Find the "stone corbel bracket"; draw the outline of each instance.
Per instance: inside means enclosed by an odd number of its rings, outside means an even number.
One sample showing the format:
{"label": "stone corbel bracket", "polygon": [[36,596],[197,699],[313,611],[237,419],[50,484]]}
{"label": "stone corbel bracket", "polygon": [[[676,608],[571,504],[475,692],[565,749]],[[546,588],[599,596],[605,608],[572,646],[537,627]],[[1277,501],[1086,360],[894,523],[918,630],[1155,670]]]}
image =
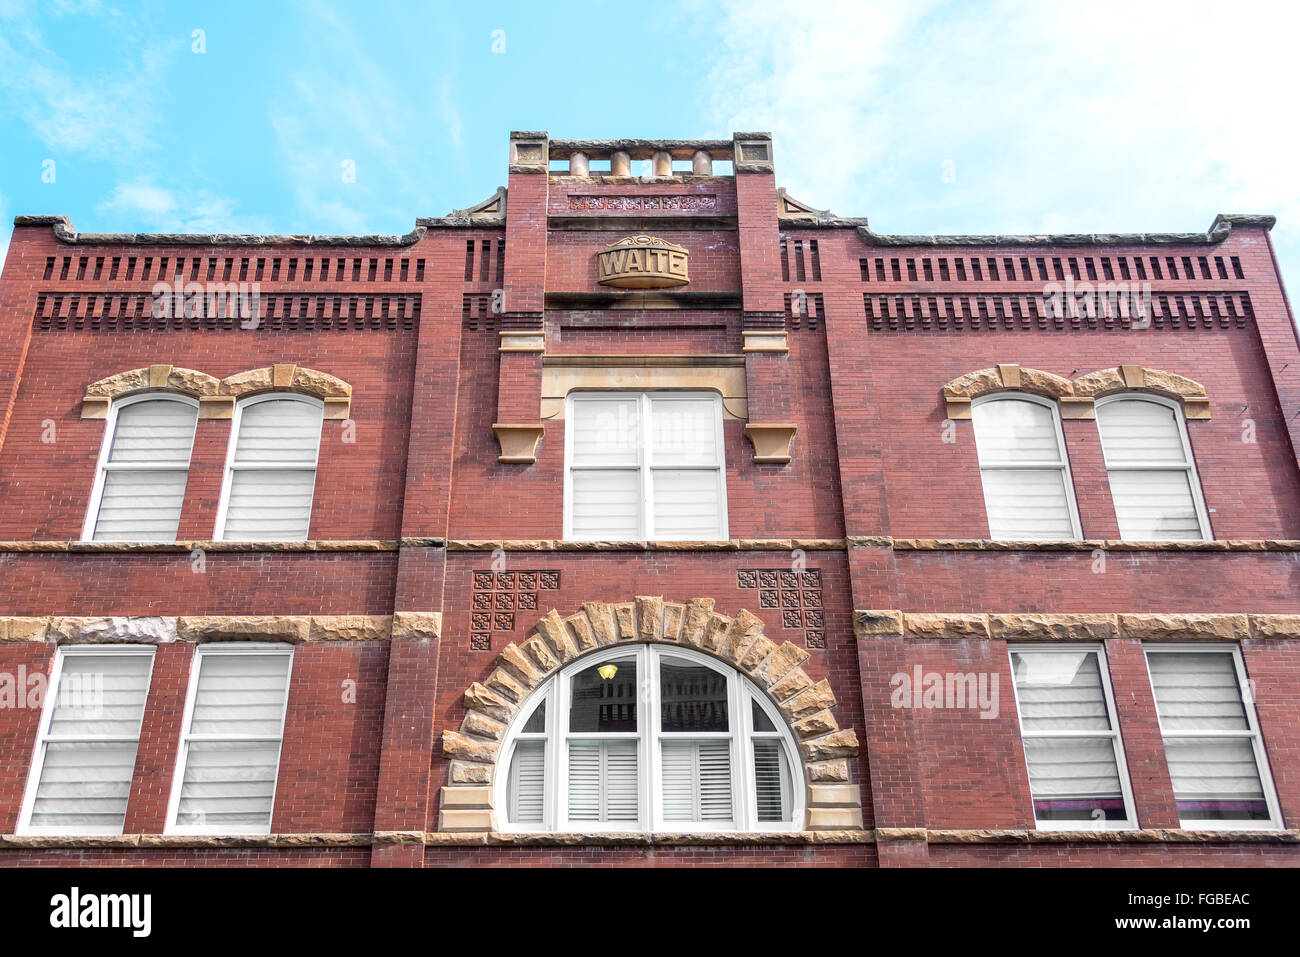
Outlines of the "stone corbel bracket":
{"label": "stone corbel bracket", "polygon": [[536,460],[537,448],[545,432],[545,426],[541,424],[509,424],[495,423],[492,427],[500,448],[499,462],[503,464],[533,464]]}
{"label": "stone corbel bracket", "polygon": [[1300,639],[1300,615],[1193,613],[1090,614],[1016,613],[992,614],[960,613],[908,613],[897,610],[854,610],[854,629],[856,637],[863,640],[896,637],[919,640],[956,639],[989,639],[1016,642],[1095,642],[1121,638],[1150,642],[1239,642],[1245,640]]}
{"label": "stone corbel bracket", "polygon": [[788,464],[791,460],[791,448],[798,427],[792,423],[767,424],[750,423],[745,426],[745,433],[750,439],[755,449],[754,462],[758,464]]}
{"label": "stone corbel bracket", "polygon": [[150,366],[123,372],[101,379],[87,386],[82,406],[81,419],[107,419],[112,400],[147,391],[171,392],[200,399],[200,417],[207,418],[205,403],[216,397],[219,390],[220,381],[205,373],[168,364],[155,364]]}
{"label": "stone corbel bracket", "polygon": [[984,395],[1005,391],[1022,391],[1057,400],[1062,419],[1095,419],[1094,399],[1117,392],[1151,392],[1181,401],[1186,419],[1209,419],[1211,415],[1207,392],[1200,383],[1176,374],[1134,365],[1124,365],[1096,371],[1070,380],[1045,371],[1006,364],[978,370],[956,378],[945,384],[943,390],[947,419],[970,419],[972,401]]}
{"label": "stone corbel bracket", "polygon": [[742,331],[743,342],[742,353],[766,353],[789,354],[787,330],[782,329],[748,329]]}
{"label": "stone corbel bracket", "polygon": [[841,729],[833,713],[837,700],[827,680],[814,681],[800,666],[810,657],[806,650],[788,641],[780,645],[765,636],[762,619],[743,609],[734,618],[715,612],[713,598],[694,598],[684,603],[668,602],[661,597],[640,596],[623,603],[586,602],[578,612],[563,619],[555,609],[539,620],[523,645],[507,644],[487,676],[469,686],[464,695],[465,715],[458,729],[443,732],[442,753],[450,761],[449,784],[440,791],[439,832],[494,832],[492,791],[500,749],[511,723],[534,690],[565,665],[590,652],[619,643],[646,642],[683,645],[708,654],[745,673],[776,702],[798,742],[807,784],[807,830],[862,829],[860,787],[850,784],[848,759],[858,756],[858,739],[853,729]]}

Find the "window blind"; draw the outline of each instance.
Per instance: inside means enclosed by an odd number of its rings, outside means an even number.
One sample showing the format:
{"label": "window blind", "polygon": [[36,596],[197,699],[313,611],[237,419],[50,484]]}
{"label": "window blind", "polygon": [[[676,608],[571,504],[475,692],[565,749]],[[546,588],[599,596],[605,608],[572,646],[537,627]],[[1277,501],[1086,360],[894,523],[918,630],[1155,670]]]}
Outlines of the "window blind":
{"label": "window blind", "polygon": [[291,657],[289,653],[200,653],[199,671],[186,741],[185,763],[177,806],[176,824],[228,832],[264,832],[269,829],[278,764]]}
{"label": "window blind", "polygon": [[666,821],[729,821],[733,818],[730,743],[728,739],[703,741],[667,740],[662,742],[662,780],[663,816]]}
{"label": "window blind", "polygon": [[545,782],[544,773],[545,741],[520,741],[516,746],[511,765],[508,789],[509,800],[508,817],[510,822],[518,824],[541,824],[544,819],[544,792]]}
{"label": "window blind", "polygon": [[789,820],[791,811],[791,788],[790,773],[784,750],[779,740],[772,738],[755,738],[753,742],[757,799],[757,821],[765,823],[784,822]]}
{"label": "window blind", "polygon": [[636,822],[639,817],[639,796],[637,743],[633,741],[572,741],[569,745],[569,769],[568,812],[570,820],[592,822]]}
{"label": "window blind", "polygon": [[1040,652],[1024,651],[1011,654],[1029,780],[1036,818],[1044,822],[1064,821],[1127,820],[1112,722],[1096,652]]}
{"label": "window blind", "polygon": [[174,541],[178,530],[197,418],[197,406],[174,399],[151,399],[123,404],[116,411],[111,441],[101,468],[99,496],[92,538],[99,541]]}
{"label": "window blind", "polygon": [[120,833],[124,823],[152,664],[152,653],[62,654],[56,697],[41,741],[41,766],[27,826],[34,828],[79,833]]}
{"label": "window blind", "polygon": [[1068,486],[1069,476],[1054,409],[1026,399],[999,399],[974,405],[972,415],[991,538],[1003,540],[1066,540],[1078,537],[1073,504]]}
{"label": "window blind", "polygon": [[239,541],[294,541],[308,538],[323,412],[319,404],[287,398],[250,402],[242,406],[226,493],[223,539]]}
{"label": "window blind", "polygon": [[1148,651],[1148,661],[1172,784],[1181,820],[1190,822],[1223,821],[1268,821],[1270,816],[1256,751],[1257,740],[1241,692],[1235,659],[1232,652]]}
{"label": "window blind", "polygon": [[1096,404],[1096,419],[1102,441],[1111,492],[1122,539],[1131,540],[1199,540],[1206,537],[1194,489],[1195,475],[1189,448],[1185,445],[1178,409],[1146,399],[1129,398]]}

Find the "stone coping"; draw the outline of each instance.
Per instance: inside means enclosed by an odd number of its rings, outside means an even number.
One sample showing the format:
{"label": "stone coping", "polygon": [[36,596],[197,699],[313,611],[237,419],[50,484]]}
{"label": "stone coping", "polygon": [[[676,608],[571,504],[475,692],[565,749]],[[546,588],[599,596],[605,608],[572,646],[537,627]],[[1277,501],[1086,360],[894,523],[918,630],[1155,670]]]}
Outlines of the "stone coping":
{"label": "stone coping", "polygon": [[1126,234],[1122,233],[1008,235],[907,235],[874,233],[862,219],[835,219],[798,225],[827,228],[855,228],[862,239],[869,245],[887,247],[955,247],[970,246],[1029,247],[1070,246],[1216,245],[1225,241],[1235,227],[1258,227],[1270,231],[1276,223],[1275,216],[1263,214],[1218,214],[1206,233],[1181,233],[1167,232]]}
{"label": "stone coping", "polygon": [[0,553],[70,552],[75,553],[187,553],[198,549],[207,552],[336,552],[395,551],[405,547],[433,547],[458,552],[490,552],[495,550],[531,552],[655,551],[659,552],[740,551],[843,551],[848,548],[875,547],[909,551],[1067,552],[1115,551],[1134,552],[1300,552],[1300,540],[1133,541],[1106,539],[1047,541],[1001,541],[981,539],[909,539],[884,536],[850,536],[846,538],[764,538],[705,541],[570,541],[559,539],[462,539],[434,537],[411,537],[389,540],[317,540],[282,542],[245,542],[202,540],[170,542],[102,542],[73,540],[0,541]]}
{"label": "stone coping", "polygon": [[1202,830],[1147,828],[1124,830],[1087,830],[878,828],[859,830],[834,830],[764,833],[736,832],[586,833],[518,834],[496,832],[472,833],[429,831],[402,831],[354,833],[317,832],[258,835],[190,835],[134,834],[98,836],[0,834],[0,850],[223,848],[261,847],[266,848],[356,847],[416,844],[432,847],[479,846],[767,846],[860,844],[909,841],[940,845],[977,844],[1082,844],[1105,845],[1154,844],[1239,844],[1300,845],[1300,829],[1252,830]]}
{"label": "stone coping", "polygon": [[1063,641],[1068,642],[1096,642],[1111,639],[1182,642],[1239,642],[1245,640],[1300,640],[1300,614],[1166,613],[909,613],[892,609],[853,611],[853,631],[859,639],[902,637],[919,640],[953,639],[1002,640],[1009,642]]}

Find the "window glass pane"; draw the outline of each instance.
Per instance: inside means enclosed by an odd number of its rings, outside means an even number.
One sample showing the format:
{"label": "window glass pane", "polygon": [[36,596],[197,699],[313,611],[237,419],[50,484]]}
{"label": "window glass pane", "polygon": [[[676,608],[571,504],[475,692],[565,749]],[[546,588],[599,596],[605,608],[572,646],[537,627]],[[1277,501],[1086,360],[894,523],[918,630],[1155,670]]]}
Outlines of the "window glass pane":
{"label": "window glass pane", "polygon": [[1188,473],[1184,470],[1145,470],[1137,471],[1111,469],[1107,475],[1122,539],[1130,540],[1200,540],[1203,536]]}
{"label": "window glass pane", "polygon": [[187,402],[171,400],[146,400],[121,406],[117,414],[114,436],[108,460],[114,463],[129,463],[186,465],[189,461],[198,413],[197,408]]}
{"label": "window glass pane", "polygon": [[269,828],[278,763],[279,741],[191,741],[188,745],[185,768],[178,803],[177,824],[229,831],[235,830],[265,831]]}
{"label": "window glass pane", "polygon": [[1014,399],[1002,399],[982,403],[973,407],[972,414],[979,457],[982,465],[1043,463],[1048,464],[1061,464],[1062,456],[1052,409],[1039,403]]}
{"label": "window glass pane", "polygon": [[47,745],[30,821],[31,826],[120,832],[123,826],[137,751],[137,741],[124,742],[83,742],[73,743],[51,742]]}
{"label": "window glass pane", "polygon": [[153,656],[141,654],[114,654],[110,655],[64,655],[57,694],[48,732],[51,736],[70,737],[138,736],[148,689]]}
{"label": "window glass pane", "polygon": [[1098,404],[1095,411],[1107,464],[1187,464],[1176,410],[1162,404],[1143,400],[1128,399]]}
{"label": "window glass pane", "polygon": [[721,537],[721,499],[717,469],[679,470],[655,468],[653,472],[654,532],[656,540],[709,540]]}
{"label": "window glass pane", "polygon": [[572,741],[569,746],[569,780],[568,813],[570,820],[578,822],[637,822],[639,815],[639,797],[637,741]]}
{"label": "window glass pane", "polygon": [[288,654],[208,654],[202,656],[189,733],[231,736],[254,735],[277,735],[281,733],[290,659]]}
{"label": "window glass pane", "polygon": [[1270,818],[1251,741],[1248,737],[1211,738],[1165,737],[1164,742],[1167,761],[1180,818],[1185,822],[1221,820],[1266,821]]}
{"label": "window glass pane", "polygon": [[1249,726],[1241,695],[1233,656],[1226,652],[1149,652],[1148,660],[1159,717],[1164,731],[1247,730]]}
{"label": "window glass pane", "polygon": [[315,404],[291,399],[279,399],[246,403],[241,407],[239,433],[237,441],[234,462],[241,465],[273,462],[315,465],[321,432],[323,409]]}
{"label": "window glass pane", "polygon": [[628,397],[576,398],[571,405],[573,421],[569,425],[573,432],[571,465],[639,465],[640,459],[639,396]]}
{"label": "window glass pane", "polygon": [[665,820],[682,822],[727,821],[732,820],[732,786],[730,770],[730,740],[691,741],[665,740],[662,744],[662,787],[663,815]]}
{"label": "window glass pane", "polygon": [[1015,652],[1011,655],[1023,730],[1031,732],[1056,731],[1110,730],[1107,707],[1095,652],[1064,653],[1060,652]]}
{"label": "window glass pane", "polygon": [[580,469],[571,471],[571,521],[572,535],[577,539],[604,538],[614,540],[634,540],[640,538],[641,493],[640,474],[635,470],[598,470]]}
{"label": "window glass pane", "polygon": [[569,723],[569,732],[580,733],[635,732],[637,728],[637,701],[638,689],[636,660],[630,657],[590,667],[573,676]]}
{"label": "window glass pane", "polygon": [[178,529],[188,474],[187,470],[129,470],[106,470],[93,537],[97,541],[175,541]]}
{"label": "window glass pane", "polygon": [[780,741],[772,739],[754,739],[753,744],[757,798],[757,820],[764,823],[788,822],[791,814],[791,777],[785,753]]}
{"label": "window glass pane", "polygon": [[1072,515],[1063,472],[1059,469],[1046,470],[1028,469],[984,469],[981,474],[991,538],[999,540],[1066,540],[1074,538]]}
{"label": "window glass pane", "polygon": [[532,713],[522,729],[521,733],[545,733],[546,700],[543,700]]}
{"label": "window glass pane", "polygon": [[776,728],[764,709],[755,700],[751,699],[753,730],[757,732],[776,732]]}
{"label": "window glass pane", "polygon": [[716,447],[717,427],[719,412],[717,403],[710,399],[654,398],[652,402],[652,464],[657,466],[672,465],[716,465],[719,458],[719,451]]}
{"label": "window glass pane", "polygon": [[235,469],[231,475],[224,533],[224,539],[236,541],[290,541],[305,540],[308,535],[316,474],[314,470],[278,469]]}
{"label": "window glass pane", "polygon": [[661,664],[661,729],[666,732],[726,732],[728,728],[728,682],[726,676],[706,666],[674,663],[664,660]]}
{"label": "window glass pane", "polygon": [[1082,821],[1125,820],[1126,816],[1113,743],[1110,738],[1027,738],[1024,742],[1036,819],[1040,821]]}
{"label": "window glass pane", "polygon": [[509,774],[508,792],[509,797],[508,820],[514,824],[538,824],[544,821],[544,767],[545,741],[521,741],[516,745]]}

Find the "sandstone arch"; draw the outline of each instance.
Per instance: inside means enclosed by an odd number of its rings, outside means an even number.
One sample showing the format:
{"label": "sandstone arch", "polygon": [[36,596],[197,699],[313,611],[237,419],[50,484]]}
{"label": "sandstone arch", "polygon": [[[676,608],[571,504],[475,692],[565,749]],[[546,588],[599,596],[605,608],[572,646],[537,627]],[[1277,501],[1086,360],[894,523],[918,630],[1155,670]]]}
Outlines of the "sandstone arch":
{"label": "sandstone arch", "polygon": [[233,374],[220,381],[219,392],[221,396],[230,398],[232,404],[234,399],[269,391],[292,391],[323,399],[326,419],[347,419],[350,413],[351,385],[330,374],[286,363],[268,366]]}
{"label": "sandstone arch", "polygon": [[1074,385],[1070,380],[1046,371],[1021,367],[1015,364],[1002,364],[971,372],[953,379],[943,386],[947,418],[952,419],[971,419],[971,401],[992,393],[1006,391],[1022,391],[1058,400],[1061,404],[1062,417],[1079,417],[1069,413],[1075,393]]}
{"label": "sandstone arch", "polygon": [[448,786],[443,788],[440,804],[439,831],[495,831],[491,795],[499,751],[512,720],[531,693],[564,666],[596,650],[623,643],[665,643],[691,648],[716,658],[744,674],[777,705],[798,745],[807,789],[806,829],[854,829],[862,827],[859,788],[850,784],[848,760],[858,755],[858,739],[853,729],[841,729],[833,713],[837,700],[827,680],[815,681],[801,668],[810,653],[789,641],[779,645],[764,635],[764,622],[746,609],[732,617],[716,612],[713,598],[694,598],[684,603],[668,602],[661,597],[638,596],[632,601],[618,603],[586,602],[578,613],[563,618],[555,609],[540,619],[526,641],[503,648],[486,678],[471,684],[464,694],[465,715],[458,730],[445,730],[441,753],[451,761]]}
{"label": "sandstone arch", "polygon": [[107,418],[112,400],[147,391],[171,392],[198,398],[202,406],[204,398],[216,396],[219,388],[219,380],[202,372],[161,363],[111,375],[88,385],[83,399],[82,418],[97,419]]}
{"label": "sandstone arch", "polygon": [[1210,419],[1210,408],[1206,388],[1200,383],[1177,374],[1135,365],[1121,365],[1089,373],[1073,380],[1075,393],[1090,400],[1121,392],[1149,392],[1177,400],[1182,403],[1187,419]]}

